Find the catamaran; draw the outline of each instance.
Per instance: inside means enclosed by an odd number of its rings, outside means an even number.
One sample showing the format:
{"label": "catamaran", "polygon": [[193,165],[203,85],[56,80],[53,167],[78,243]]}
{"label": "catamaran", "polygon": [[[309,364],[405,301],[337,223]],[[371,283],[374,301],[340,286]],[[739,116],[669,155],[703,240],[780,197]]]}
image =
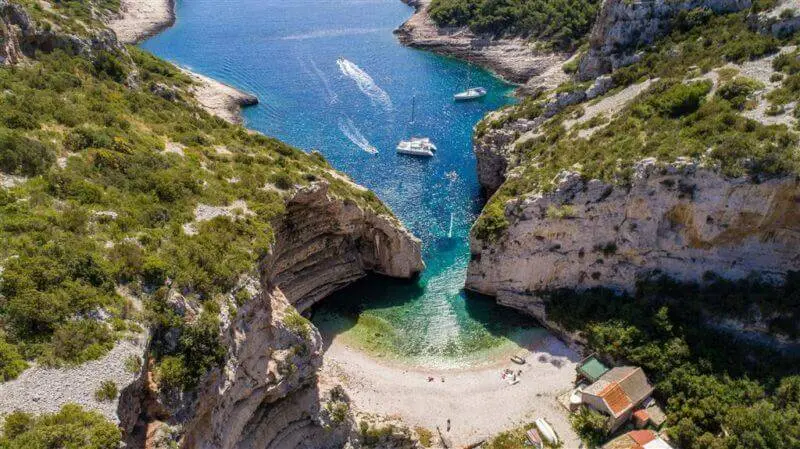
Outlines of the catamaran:
{"label": "catamaran", "polygon": [[[434,156],[434,152],[437,151],[437,147],[433,144],[429,138],[425,137],[411,137],[411,139],[403,140],[396,146],[397,153],[402,154],[415,156],[430,157]],[[410,125],[414,125],[415,102],[415,98],[412,96],[412,111]]]}
{"label": "catamaran", "polygon": [[[487,94],[487,90],[482,87],[473,87],[461,92],[454,94],[454,99],[456,102],[463,101],[468,101],[477,99],[481,98]],[[467,85],[469,86],[471,83],[472,69],[468,73],[468,78]]]}

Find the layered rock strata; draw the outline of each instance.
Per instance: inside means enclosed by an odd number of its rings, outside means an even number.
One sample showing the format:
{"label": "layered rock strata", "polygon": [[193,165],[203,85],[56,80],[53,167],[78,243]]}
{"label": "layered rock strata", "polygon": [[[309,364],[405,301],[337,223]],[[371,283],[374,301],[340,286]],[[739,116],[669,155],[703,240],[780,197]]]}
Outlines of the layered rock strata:
{"label": "layered rock strata", "polygon": [[574,172],[562,172],[552,193],[534,193],[508,202],[504,211],[510,224],[502,236],[493,241],[471,240],[472,259],[469,265],[466,284],[469,289],[496,296],[500,303],[528,312],[546,322],[540,293],[564,288],[582,290],[594,287],[606,287],[622,292],[634,292],[638,278],[657,272],[682,282],[702,282],[705,274],[711,272],[728,279],[741,279],[755,273],[779,283],[790,270],[800,270],[800,183],[795,175],[757,181],[741,178],[732,179],[687,160],[664,165],[648,158],[638,163],[630,186],[613,185],[596,180],[586,180]]}
{"label": "layered rock strata", "polygon": [[[223,367],[210,371],[198,388],[190,392],[158,391],[154,385],[150,385],[155,401],[149,405],[149,418],[164,421],[151,423],[150,435],[156,435],[158,427],[175,426],[174,440],[187,448],[302,448],[313,442],[314,447],[340,447],[352,434],[344,422],[341,429],[325,430],[323,424],[322,392],[317,390],[315,381],[322,355],[320,336],[316,329],[297,314],[336,290],[372,272],[403,278],[413,277],[424,268],[420,254],[420,241],[414,237],[394,218],[376,213],[349,200],[336,198],[330,194],[326,183],[317,183],[300,190],[288,200],[285,216],[275,225],[276,242],[271,253],[259,266],[260,280],[244,279],[239,287],[252,292],[252,299],[237,309],[223,312],[222,344],[228,349]],[[172,303],[185,304],[187,299],[179,298]],[[227,304],[234,304],[232,291]],[[187,305],[178,308],[185,311],[193,307]]]}

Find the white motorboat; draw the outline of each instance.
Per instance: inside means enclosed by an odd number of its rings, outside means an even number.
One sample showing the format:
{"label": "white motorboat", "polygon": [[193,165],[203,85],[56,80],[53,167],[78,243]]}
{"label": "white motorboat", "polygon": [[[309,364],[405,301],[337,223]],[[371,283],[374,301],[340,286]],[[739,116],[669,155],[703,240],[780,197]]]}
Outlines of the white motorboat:
{"label": "white motorboat", "polygon": [[476,87],[474,88],[470,88],[465,91],[458,93],[454,95],[454,101],[468,101],[477,99],[481,98],[487,94],[487,90],[482,87]]}
{"label": "white motorboat", "polygon": [[[435,151],[437,151],[437,147],[433,144],[429,138],[425,137],[411,137],[411,138],[403,140],[397,145],[396,149],[398,154],[402,154],[414,156],[430,157],[434,156]],[[415,97],[412,97],[412,109],[411,118],[409,125],[414,125],[415,107]]]}

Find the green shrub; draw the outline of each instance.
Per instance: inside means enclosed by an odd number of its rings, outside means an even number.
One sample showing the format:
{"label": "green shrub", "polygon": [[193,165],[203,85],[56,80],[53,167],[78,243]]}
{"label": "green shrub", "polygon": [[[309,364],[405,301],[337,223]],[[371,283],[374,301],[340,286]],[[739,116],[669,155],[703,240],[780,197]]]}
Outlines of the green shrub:
{"label": "green shrub", "polygon": [[167,356],[162,359],[155,368],[155,378],[160,388],[175,389],[181,388],[188,382],[188,375],[182,357]]}
{"label": "green shrub", "polygon": [[135,355],[131,355],[126,358],[124,363],[125,369],[128,373],[135,374],[141,370],[142,366],[142,361],[140,357]]}
{"label": "green shrub", "polygon": [[709,80],[705,80],[685,84],[681,83],[672,84],[666,83],[662,83],[653,87],[651,91],[653,95],[648,99],[647,104],[655,109],[659,114],[675,118],[691,113],[697,110],[713,86],[713,83]]}
{"label": "green shrub", "polygon": [[10,380],[15,378],[23,371],[27,368],[27,364],[20,354],[15,346],[7,342],[0,332],[0,382]]}
{"label": "green shrub", "polygon": [[311,324],[307,319],[303,317],[293,308],[289,308],[286,313],[283,319],[283,324],[292,332],[302,337],[303,339],[308,340],[311,335]]}
{"label": "green shrub", "polygon": [[95,400],[103,402],[108,402],[112,401],[116,399],[118,395],[118,388],[115,383],[111,380],[107,380],[102,382],[100,387],[94,394]]}
{"label": "green shrub", "polygon": [[573,427],[580,437],[582,441],[590,447],[599,447],[607,440],[608,430],[608,418],[599,413],[584,406],[577,412],[570,415],[570,420]]}
{"label": "green shrub", "polygon": [[566,204],[558,206],[552,205],[547,207],[546,214],[546,218],[554,220],[567,219],[574,218],[576,213],[573,205]]}
{"label": "green shrub", "polygon": [[6,173],[29,176],[33,176],[42,174],[55,162],[55,155],[52,149],[37,140],[31,139],[12,131],[3,131],[0,127],[0,170]]}
{"label": "green shrub", "polygon": [[721,85],[717,90],[716,95],[730,102],[733,107],[739,110],[743,110],[748,99],[754,92],[764,87],[760,82],[746,77],[737,77],[732,80]]}
{"label": "green shrub", "polygon": [[479,33],[490,33],[498,35],[509,34],[527,36],[548,41],[562,48],[572,48],[589,30],[592,25],[599,7],[599,2],[591,0],[549,0],[543,1],[521,0],[432,0],[428,10],[431,18],[441,26],[467,26]]}
{"label": "green shrub", "polygon": [[0,437],[0,447],[10,449],[116,449],[121,441],[121,432],[115,424],[108,421],[99,413],[90,411],[84,411],[79,405],[69,404],[63,406],[57,413],[34,416],[21,412],[13,412],[6,417]]}
{"label": "green shrub", "polygon": [[86,319],[88,320],[70,321],[58,326],[53,333],[52,342],[52,358],[46,355],[43,361],[49,364],[59,365],[63,362],[71,364],[77,364],[100,358],[113,347],[115,340],[113,333],[106,324]]}
{"label": "green shrub", "polygon": [[426,428],[418,426],[417,425],[414,429],[420,443],[424,447],[431,447],[433,443],[433,432]]}

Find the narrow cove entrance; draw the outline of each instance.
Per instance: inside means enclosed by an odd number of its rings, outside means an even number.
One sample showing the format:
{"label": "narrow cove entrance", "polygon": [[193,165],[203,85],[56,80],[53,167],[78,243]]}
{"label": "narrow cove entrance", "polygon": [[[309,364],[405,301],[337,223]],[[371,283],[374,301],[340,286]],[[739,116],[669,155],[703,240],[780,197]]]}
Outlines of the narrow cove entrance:
{"label": "narrow cove entrance", "polygon": [[[144,48],[164,58],[257,95],[262,103],[245,111],[246,126],[307,150],[320,150],[333,166],[376,193],[422,242],[427,269],[416,282],[402,282],[373,275],[324,300],[314,311],[312,319],[328,339],[336,337],[373,357],[427,367],[475,366],[506,356],[521,346],[531,347],[548,334],[531,319],[496,305],[492,299],[464,293],[463,286],[469,256],[468,234],[482,204],[471,145],[472,128],[484,114],[510,103],[511,86],[468,64],[400,46],[391,31],[409,17],[413,10],[398,0],[301,0],[290,2],[273,0],[177,1],[175,26],[141,44]],[[430,137],[439,149],[434,157],[426,159],[397,155],[395,145],[412,134]],[[452,94],[465,89],[469,78],[472,84],[486,87],[490,93],[480,101],[454,104]],[[408,124],[414,100],[416,121]]]}

